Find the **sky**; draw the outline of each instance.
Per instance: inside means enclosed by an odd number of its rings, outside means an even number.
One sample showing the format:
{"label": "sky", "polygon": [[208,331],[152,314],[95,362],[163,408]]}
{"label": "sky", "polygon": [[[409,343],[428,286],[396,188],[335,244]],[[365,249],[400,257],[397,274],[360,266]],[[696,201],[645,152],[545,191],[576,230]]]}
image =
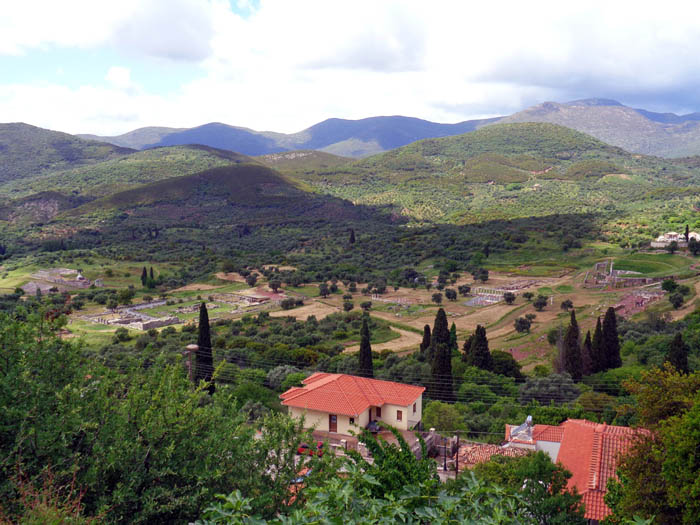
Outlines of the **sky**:
{"label": "sky", "polygon": [[214,121],[255,129],[291,133],[331,117],[354,119],[380,115],[404,115],[440,122],[453,122],[512,113],[545,101],[565,101],[592,97],[611,98],[634,107],[680,113],[700,111],[700,4],[695,2],[627,0],[572,2],[559,1],[359,0],[0,0],[0,122],[22,122],[71,133],[120,134],[144,126],[191,127]]}

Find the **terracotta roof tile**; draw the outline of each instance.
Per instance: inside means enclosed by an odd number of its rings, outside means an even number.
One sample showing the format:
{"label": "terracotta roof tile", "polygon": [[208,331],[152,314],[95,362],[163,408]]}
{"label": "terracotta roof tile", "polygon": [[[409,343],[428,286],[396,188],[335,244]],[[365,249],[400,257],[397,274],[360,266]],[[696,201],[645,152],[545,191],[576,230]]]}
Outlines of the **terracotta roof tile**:
{"label": "terracotta roof tile", "polygon": [[357,416],[371,406],[381,406],[388,404],[407,406],[413,403],[425,391],[423,387],[342,374],[315,373],[304,380],[304,387],[298,387],[292,388],[280,395],[283,405],[324,412],[353,416]]}
{"label": "terracotta roof tile", "polygon": [[477,464],[489,461],[493,456],[497,455],[509,457],[518,457],[526,455],[531,452],[522,448],[512,447],[503,447],[494,444],[476,443],[469,443],[464,445],[461,445],[457,453],[459,465],[459,469],[472,468]]}
{"label": "terracotta roof tile", "polygon": [[531,445],[539,441],[552,441],[561,443],[557,457],[557,461],[573,474],[568,483],[570,489],[576,488],[582,495],[585,506],[585,515],[586,519],[601,520],[611,513],[609,509],[603,499],[609,479],[615,475],[619,455],[627,450],[631,444],[633,436],[637,433],[646,431],[626,427],[607,425],[581,419],[570,419],[558,426],[542,425],[532,426],[532,440],[523,439],[523,433],[511,438],[511,432],[516,426],[506,425],[506,439],[515,444],[526,444]]}

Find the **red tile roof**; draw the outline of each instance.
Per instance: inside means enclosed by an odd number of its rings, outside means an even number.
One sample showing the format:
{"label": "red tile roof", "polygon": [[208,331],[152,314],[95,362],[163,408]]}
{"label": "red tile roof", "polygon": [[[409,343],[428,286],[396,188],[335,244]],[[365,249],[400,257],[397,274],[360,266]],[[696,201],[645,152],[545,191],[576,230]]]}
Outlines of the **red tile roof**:
{"label": "red tile roof", "polygon": [[305,387],[294,387],[280,395],[283,405],[318,411],[351,416],[358,416],[368,408],[372,406],[382,406],[387,403],[402,406],[408,406],[415,402],[426,389],[423,387],[342,374],[314,373],[303,381]]}
{"label": "red tile roof", "polygon": [[537,441],[561,442],[563,436],[564,430],[561,426],[543,425],[534,425],[532,428],[532,440],[523,439],[522,436],[511,439],[511,431],[517,427],[514,425],[506,425],[506,431],[505,436],[506,440],[512,441],[518,443],[529,444],[533,444]]}
{"label": "red tile roof", "polygon": [[[637,430],[632,428],[595,423],[587,420],[569,419],[557,427],[545,425],[534,425],[531,442],[513,438],[512,443],[532,443],[538,441],[557,441],[561,443],[556,460],[573,474],[568,483],[570,489],[576,488],[582,495],[585,506],[585,515],[586,519],[601,520],[610,514],[610,510],[604,502],[603,497],[606,491],[608,479],[615,476],[618,457],[628,449]],[[506,425],[506,439],[510,438],[511,427]]]}

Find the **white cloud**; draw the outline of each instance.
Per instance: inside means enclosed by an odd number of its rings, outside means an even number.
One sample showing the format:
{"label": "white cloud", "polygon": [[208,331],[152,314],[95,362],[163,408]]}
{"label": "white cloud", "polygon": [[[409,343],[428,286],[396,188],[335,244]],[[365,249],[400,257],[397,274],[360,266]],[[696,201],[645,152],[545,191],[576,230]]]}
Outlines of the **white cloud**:
{"label": "white cloud", "polygon": [[114,88],[125,90],[134,87],[131,78],[131,72],[129,68],[118,66],[111,66],[104,77]]}
{"label": "white cloud", "polygon": [[[382,114],[401,114],[441,121],[456,121],[474,117],[508,113],[537,102],[595,96],[613,98],[658,110],[700,109],[700,7],[684,2],[667,1],[663,5],[629,1],[576,3],[555,1],[524,2],[400,1],[263,0],[255,9],[245,0],[237,1],[247,16],[235,14],[227,0],[125,0],[119,4],[90,0],[48,1],[24,0],[0,19],[0,53],[27,53],[50,46],[100,49],[105,46],[125,52],[124,69],[109,70],[107,87],[99,87],[101,78],[76,90],[59,85],[0,87],[0,114],[46,126],[80,132],[118,133],[143,125],[191,126],[214,120],[260,129],[293,132],[329,117],[358,118]],[[204,72],[195,80],[164,93],[147,93],[135,87],[129,60],[145,60],[152,57],[199,64]],[[36,12],[47,14],[36,21]]]}

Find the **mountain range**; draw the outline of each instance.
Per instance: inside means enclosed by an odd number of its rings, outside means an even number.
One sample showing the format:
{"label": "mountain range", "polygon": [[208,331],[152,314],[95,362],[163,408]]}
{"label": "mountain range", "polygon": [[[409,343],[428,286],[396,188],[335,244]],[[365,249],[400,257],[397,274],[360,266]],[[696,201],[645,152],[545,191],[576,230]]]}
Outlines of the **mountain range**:
{"label": "mountain range", "polygon": [[218,123],[210,123],[189,129],[159,128],[152,127],[142,128],[116,137],[103,137],[92,135],[79,135],[83,138],[107,142],[115,145],[137,149],[190,144],[200,144],[255,156],[294,150],[318,150],[346,157],[363,157],[398,147],[421,139],[456,135],[472,131],[497,119],[470,120],[454,124],[443,124],[402,116],[381,116],[357,120],[331,118],[296,133],[290,134],[264,132]]}
{"label": "mountain range", "polygon": [[631,152],[666,157],[680,157],[700,154],[700,112],[683,115],[656,112],[629,107],[610,99],[593,98],[562,103],[545,102],[508,116],[466,121],[453,124],[443,124],[402,116],[381,116],[357,120],[329,119],[296,133],[288,134],[266,131],[262,132],[220,123],[210,123],[188,129],[155,127],[141,128],[119,136],[105,137],[93,135],[79,135],[87,139],[106,142],[122,147],[138,149],[191,144],[200,144],[253,156],[264,155],[296,150],[316,150],[347,157],[361,158],[400,147],[422,139],[460,135],[495,123],[544,122],[557,124],[583,132],[612,145],[621,147]]}

